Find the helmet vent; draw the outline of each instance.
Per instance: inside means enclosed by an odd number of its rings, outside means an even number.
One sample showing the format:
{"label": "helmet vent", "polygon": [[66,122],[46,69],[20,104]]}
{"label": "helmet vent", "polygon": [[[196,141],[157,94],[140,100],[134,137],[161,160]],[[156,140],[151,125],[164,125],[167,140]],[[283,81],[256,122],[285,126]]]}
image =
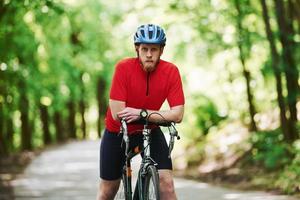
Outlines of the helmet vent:
{"label": "helmet vent", "polygon": [[149,38],[151,39],[153,35],[153,31],[149,31]]}
{"label": "helmet vent", "polygon": [[156,38],[160,37],[160,34],[161,32],[158,28],[157,33],[156,37],[158,37]]}
{"label": "helmet vent", "polygon": [[145,32],[142,28],[141,33],[144,38],[145,36]]}

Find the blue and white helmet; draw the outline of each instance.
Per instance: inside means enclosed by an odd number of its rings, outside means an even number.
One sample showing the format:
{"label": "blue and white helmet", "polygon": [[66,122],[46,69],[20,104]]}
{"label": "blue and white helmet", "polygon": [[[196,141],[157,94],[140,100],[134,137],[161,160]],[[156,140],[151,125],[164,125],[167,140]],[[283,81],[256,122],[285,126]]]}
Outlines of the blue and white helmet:
{"label": "blue and white helmet", "polygon": [[152,24],[145,24],[147,25],[143,25],[139,26],[134,36],[134,44],[142,44],[140,43],[149,44],[158,44],[165,45],[166,41],[166,36],[163,29],[160,27],[156,25]]}

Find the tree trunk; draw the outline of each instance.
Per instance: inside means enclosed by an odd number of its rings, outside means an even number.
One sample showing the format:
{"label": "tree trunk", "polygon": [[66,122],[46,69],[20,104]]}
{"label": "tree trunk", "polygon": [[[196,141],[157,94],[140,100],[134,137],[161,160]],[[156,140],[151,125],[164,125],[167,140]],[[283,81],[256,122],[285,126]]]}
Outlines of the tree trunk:
{"label": "tree trunk", "polygon": [[5,141],[5,133],[4,124],[5,120],[4,109],[4,102],[0,100],[0,156],[3,156],[8,154],[7,149]]}
{"label": "tree trunk", "polygon": [[69,101],[67,106],[69,111],[68,120],[69,136],[70,138],[75,139],[77,138],[76,133],[76,128],[75,117],[76,113],[75,108],[75,104],[73,100],[71,100]]}
{"label": "tree trunk", "polygon": [[51,142],[51,135],[49,129],[49,120],[48,107],[44,105],[41,104],[39,105],[40,109],[40,115],[42,124],[43,134],[43,141],[45,145],[50,144]]}
{"label": "tree trunk", "polygon": [[6,121],[6,125],[7,129],[6,128],[7,136],[7,142],[9,153],[13,151],[14,147],[13,141],[14,139],[14,130],[13,121],[12,117],[8,117]]}
{"label": "tree trunk", "polygon": [[101,138],[101,134],[102,128],[103,120],[105,113],[107,105],[105,99],[105,95],[106,83],[104,79],[100,77],[98,78],[97,87],[97,92],[98,110],[98,124],[97,122],[98,137]]}
{"label": "tree trunk", "polygon": [[296,130],[297,114],[297,110],[296,106],[298,93],[299,91],[298,80],[299,76],[298,73],[293,56],[293,51],[295,48],[295,44],[293,40],[293,32],[286,19],[286,15],[283,2],[282,0],[275,0],[275,5],[277,21],[279,27],[280,39],[282,46],[283,51],[282,53],[285,75],[287,84],[288,96],[289,120],[289,130],[292,136],[291,141],[295,140],[299,137]]}
{"label": "tree trunk", "polygon": [[4,1],[2,1],[4,0],[0,1],[0,23],[2,19],[5,14],[6,14],[7,8],[4,3]]}
{"label": "tree trunk", "polygon": [[[242,51],[241,53],[240,51],[240,57],[243,68],[243,74],[246,82],[247,94],[248,103],[251,122],[250,123],[250,131],[257,131],[257,127],[254,119],[256,112],[256,110],[253,101],[254,98],[253,97],[250,84],[251,79],[251,75],[249,71],[247,70],[245,65],[245,61],[242,55]],[[241,49],[239,50],[241,51]]]}
{"label": "tree trunk", "polygon": [[81,99],[79,103],[80,110],[81,120],[81,129],[83,136],[84,140],[85,139],[87,138],[86,127],[85,112],[85,103],[83,99]]}
{"label": "tree trunk", "polygon": [[21,149],[24,150],[32,150],[32,136],[30,128],[29,113],[29,102],[28,98],[26,94],[26,86],[24,86],[25,84],[22,80],[19,84],[20,94],[20,103],[21,121]]}
{"label": "tree trunk", "polygon": [[81,74],[81,80],[80,78],[81,84],[80,83],[81,91],[81,98],[79,102],[79,107],[81,118],[81,129],[83,138],[86,139],[87,137],[86,126],[85,113],[85,109],[86,107],[84,99],[85,95],[85,91],[84,84],[82,80],[83,80],[83,74]]}
{"label": "tree trunk", "polygon": [[9,76],[9,74],[5,74],[5,72],[0,70],[0,79],[4,81],[0,83],[2,83],[0,86],[0,155],[6,155],[10,154],[13,149],[13,132],[12,111],[12,106],[11,102],[7,102],[6,100],[8,93],[7,89],[10,84],[5,82],[7,81],[6,76]]}
{"label": "tree trunk", "polygon": [[273,71],[275,76],[276,84],[277,96],[277,100],[280,110],[280,117],[281,127],[285,140],[288,141],[291,139],[290,133],[288,129],[288,124],[286,116],[286,111],[283,93],[282,92],[282,83],[280,65],[280,58],[278,52],[276,48],[275,42],[271,28],[269,20],[268,9],[265,0],[261,0],[261,3],[263,11],[263,17],[266,29],[266,34],[269,42],[271,53],[272,59],[272,63]]}
{"label": "tree trunk", "polygon": [[244,38],[244,36],[242,33],[243,29],[242,24],[242,15],[239,2],[237,1],[239,0],[235,0],[235,4],[238,15],[237,18],[238,38],[238,46],[240,54],[240,59],[243,69],[243,73],[246,83],[247,93],[247,97],[249,106],[250,120],[251,118],[250,127],[250,131],[257,131],[257,127],[255,122],[254,117],[256,113],[256,110],[253,101],[253,97],[250,84],[251,79],[251,75],[249,71],[246,69],[246,65],[245,63],[246,57],[243,49],[242,42]]}
{"label": "tree trunk", "polygon": [[293,15],[293,16],[296,21],[298,28],[298,34],[300,34],[300,1],[298,0],[290,0],[288,1],[289,5],[289,9],[291,13],[292,11],[291,15]]}
{"label": "tree trunk", "polygon": [[64,131],[64,129],[62,123],[62,117],[59,111],[55,111],[54,116],[54,123],[56,131],[56,141],[59,142],[64,142],[66,138]]}

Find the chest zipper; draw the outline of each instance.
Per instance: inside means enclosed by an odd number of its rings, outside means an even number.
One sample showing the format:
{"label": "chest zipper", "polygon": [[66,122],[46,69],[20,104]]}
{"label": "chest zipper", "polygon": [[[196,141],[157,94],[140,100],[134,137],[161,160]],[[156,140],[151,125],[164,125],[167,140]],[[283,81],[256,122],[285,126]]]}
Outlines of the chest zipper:
{"label": "chest zipper", "polygon": [[150,74],[148,71],[147,75],[147,79],[146,88],[146,96],[149,96],[149,84]]}

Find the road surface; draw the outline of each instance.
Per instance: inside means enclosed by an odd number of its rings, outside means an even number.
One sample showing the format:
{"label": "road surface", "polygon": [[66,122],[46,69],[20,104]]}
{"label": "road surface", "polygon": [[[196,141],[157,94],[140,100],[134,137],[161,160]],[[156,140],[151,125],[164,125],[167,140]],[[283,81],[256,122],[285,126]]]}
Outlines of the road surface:
{"label": "road surface", "polygon": [[[98,165],[99,155],[98,151],[99,145],[99,141],[83,141],[79,142],[71,142],[65,145],[49,149],[45,151],[35,159],[32,162],[25,171],[23,176],[12,182],[16,199],[17,200],[95,200],[96,198],[98,183]],[[178,178],[175,181],[176,192],[179,200],[295,200],[297,199],[285,196],[274,195],[262,192],[250,192],[231,190],[214,186],[200,182]]]}

